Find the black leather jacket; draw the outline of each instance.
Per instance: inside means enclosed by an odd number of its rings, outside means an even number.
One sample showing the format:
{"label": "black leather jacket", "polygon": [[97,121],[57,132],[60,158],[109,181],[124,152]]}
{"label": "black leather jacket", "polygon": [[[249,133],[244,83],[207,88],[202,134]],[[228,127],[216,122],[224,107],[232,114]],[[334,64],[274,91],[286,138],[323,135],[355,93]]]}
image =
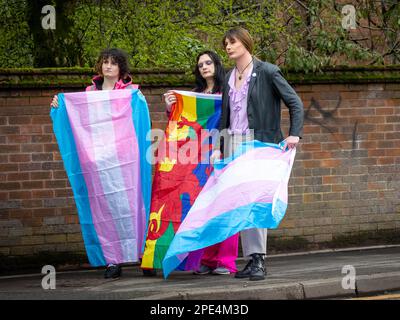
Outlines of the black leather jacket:
{"label": "black leather jacket", "polygon": [[[278,143],[284,140],[280,125],[281,119],[281,99],[289,109],[290,119],[290,126],[289,135],[302,137],[303,127],[303,119],[304,113],[302,101],[293,89],[284,78],[278,66],[254,58],[253,67],[248,93],[247,102],[247,111],[249,128],[254,130],[255,139],[265,142]],[[222,111],[219,131],[229,128],[230,124],[229,79],[233,69],[226,74],[222,99]],[[222,152],[223,150],[223,141],[220,146]]]}

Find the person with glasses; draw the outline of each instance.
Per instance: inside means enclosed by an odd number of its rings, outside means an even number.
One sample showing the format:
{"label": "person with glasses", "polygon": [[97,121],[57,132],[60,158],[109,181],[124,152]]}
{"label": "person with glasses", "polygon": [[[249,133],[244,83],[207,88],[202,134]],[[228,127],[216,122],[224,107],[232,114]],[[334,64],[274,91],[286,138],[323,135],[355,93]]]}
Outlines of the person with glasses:
{"label": "person with glasses", "polygon": [[[222,242],[206,248],[204,250],[200,266],[194,273],[198,275],[212,274],[219,275],[228,275],[237,271],[236,264],[236,260],[238,253],[238,233]],[[192,91],[196,92],[210,94],[221,94],[223,90],[223,84],[225,73],[220,57],[215,52],[207,50],[199,53],[196,59],[196,64],[193,72],[195,76],[195,87]],[[175,94],[170,90],[164,95],[165,99],[167,115],[169,116],[174,105],[177,101]]]}
{"label": "person with glasses", "polygon": [[[228,130],[228,139],[224,146],[224,140],[216,144],[215,149],[211,157],[213,159],[220,158],[225,151],[225,157],[233,153],[238,146],[244,141],[257,140],[277,144],[284,140],[283,150],[296,147],[301,137],[303,128],[303,105],[301,100],[293,89],[284,78],[278,66],[267,62],[262,62],[253,56],[254,41],[248,31],[240,26],[226,31],[222,42],[228,57],[235,62],[235,67],[227,73],[223,86],[222,111],[219,131]],[[235,274],[235,278],[249,278],[249,280],[261,280],[265,279],[266,272],[264,259],[267,247],[267,229],[252,228],[240,232],[243,255],[249,260],[245,268]],[[281,104],[282,100],[289,109],[290,119],[289,135],[285,140],[280,128],[281,116]]]}

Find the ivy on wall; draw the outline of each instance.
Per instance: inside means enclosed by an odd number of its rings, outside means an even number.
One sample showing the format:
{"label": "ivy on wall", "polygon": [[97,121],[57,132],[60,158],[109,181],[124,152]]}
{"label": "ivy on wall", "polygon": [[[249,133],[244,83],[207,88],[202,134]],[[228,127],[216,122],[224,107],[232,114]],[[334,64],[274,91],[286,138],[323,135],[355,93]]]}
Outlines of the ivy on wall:
{"label": "ivy on wall", "polygon": [[[320,0],[179,0],[142,0],[138,1],[120,0],[39,0],[35,1],[17,0],[0,0],[0,15],[4,17],[0,23],[0,67],[92,67],[100,50],[107,47],[118,47],[128,52],[132,68],[175,68],[191,71],[197,53],[204,49],[213,49],[221,55],[226,65],[230,64],[223,50],[221,42],[224,32],[232,27],[240,25],[248,29],[256,40],[255,55],[260,58],[299,71],[315,71],[327,66],[345,64],[372,65],[395,64],[400,62],[400,6],[396,0],[378,1],[348,1],[354,5],[357,22],[356,30],[348,30],[343,27],[342,1]],[[48,16],[41,11],[46,4],[55,7],[55,29],[44,29],[41,22]]]}

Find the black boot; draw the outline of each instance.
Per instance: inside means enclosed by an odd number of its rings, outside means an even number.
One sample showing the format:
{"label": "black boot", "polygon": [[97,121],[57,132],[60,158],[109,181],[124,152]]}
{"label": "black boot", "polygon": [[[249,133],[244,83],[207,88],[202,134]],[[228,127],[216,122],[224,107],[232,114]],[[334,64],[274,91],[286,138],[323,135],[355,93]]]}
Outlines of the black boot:
{"label": "black boot", "polygon": [[105,271],[104,278],[117,278],[121,276],[122,270],[120,265],[115,265],[111,264],[109,265],[108,265]]}
{"label": "black boot", "polygon": [[259,254],[251,254],[252,258],[253,264],[252,262],[251,270],[249,276],[250,281],[264,280],[266,275],[265,264],[263,255]]}
{"label": "black boot", "polygon": [[237,278],[248,278],[250,276],[252,263],[253,261],[251,258],[246,265],[244,269],[236,273],[234,277]]}

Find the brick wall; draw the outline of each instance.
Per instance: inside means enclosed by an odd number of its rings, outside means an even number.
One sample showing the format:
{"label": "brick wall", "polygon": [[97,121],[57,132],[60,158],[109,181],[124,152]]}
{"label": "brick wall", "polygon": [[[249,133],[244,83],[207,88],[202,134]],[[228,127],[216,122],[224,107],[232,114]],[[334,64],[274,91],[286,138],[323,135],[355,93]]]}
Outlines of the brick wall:
{"label": "brick wall", "polygon": [[[316,245],[323,242],[330,242],[343,236],[379,233],[383,234],[388,231],[400,234],[400,113],[400,83],[350,84],[298,85],[296,89],[304,102],[305,110],[305,119],[304,138],[300,147],[290,183],[290,195],[288,212],[280,228],[270,233],[282,239],[298,236]],[[289,112],[285,112],[286,124]]]}
{"label": "brick wall", "polygon": [[[305,105],[305,122],[304,137],[299,148],[290,183],[289,209],[279,229],[270,231],[269,239],[281,243],[295,239],[300,240],[310,248],[328,244],[343,236],[357,236],[364,232],[399,232],[400,226],[400,169],[400,76],[392,77],[395,71],[385,70],[386,78],[376,71],[368,70],[368,79],[349,79],[348,75],[355,75],[353,70],[331,72],[330,76],[322,78],[309,78],[293,74],[289,76]],[[0,253],[9,256],[28,255],[45,251],[58,252],[83,252],[84,248],[74,202],[52,129],[49,113],[49,103],[53,94],[62,91],[77,91],[83,88],[82,83],[89,79],[87,71],[79,74],[80,83],[63,80],[56,86],[35,80],[35,76],[49,78],[55,75],[51,71],[38,74],[15,72],[0,72]],[[172,74],[157,72],[157,78],[144,74],[139,82],[143,84],[142,90],[148,102],[154,127],[165,128],[166,120],[161,95],[170,88],[188,89],[186,78],[178,79],[181,74]],[[283,114],[284,129],[287,130],[288,112],[284,107]]]}

